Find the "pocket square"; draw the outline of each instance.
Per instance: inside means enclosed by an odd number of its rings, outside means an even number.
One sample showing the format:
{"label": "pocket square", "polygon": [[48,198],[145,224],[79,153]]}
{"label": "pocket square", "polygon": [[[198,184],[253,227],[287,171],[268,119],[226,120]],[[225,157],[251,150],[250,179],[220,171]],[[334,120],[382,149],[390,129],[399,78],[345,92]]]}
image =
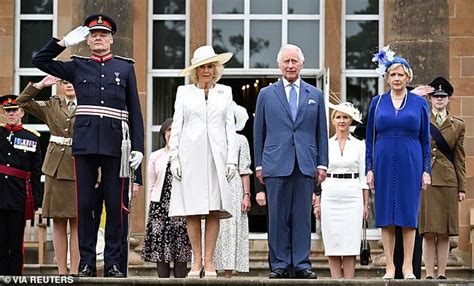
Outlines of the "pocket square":
{"label": "pocket square", "polygon": [[309,105],[314,104],[316,104],[316,101],[312,99],[309,99],[308,103]]}

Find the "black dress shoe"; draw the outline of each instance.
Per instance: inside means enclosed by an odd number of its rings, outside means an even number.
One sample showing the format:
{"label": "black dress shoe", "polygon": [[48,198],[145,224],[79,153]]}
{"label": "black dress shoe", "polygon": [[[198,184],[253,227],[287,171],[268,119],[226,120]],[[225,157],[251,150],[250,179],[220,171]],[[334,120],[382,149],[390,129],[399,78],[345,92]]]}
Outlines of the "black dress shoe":
{"label": "black dress shoe", "polygon": [[435,278],[432,276],[426,276],[425,279],[429,280],[433,280]]}
{"label": "black dress shoe", "polygon": [[287,269],[283,269],[279,268],[272,271],[269,276],[270,279],[280,279],[289,278],[289,273]]}
{"label": "black dress shoe", "polygon": [[108,268],[104,273],[104,277],[119,278],[124,278],[124,274],[121,272],[120,271],[116,265],[111,265],[113,266],[109,267]]}
{"label": "black dress shoe", "polygon": [[295,278],[300,279],[317,279],[317,274],[308,269],[304,269],[295,272]]}
{"label": "black dress shoe", "polygon": [[78,272],[77,277],[96,277],[96,270],[91,268],[90,266],[86,265]]}

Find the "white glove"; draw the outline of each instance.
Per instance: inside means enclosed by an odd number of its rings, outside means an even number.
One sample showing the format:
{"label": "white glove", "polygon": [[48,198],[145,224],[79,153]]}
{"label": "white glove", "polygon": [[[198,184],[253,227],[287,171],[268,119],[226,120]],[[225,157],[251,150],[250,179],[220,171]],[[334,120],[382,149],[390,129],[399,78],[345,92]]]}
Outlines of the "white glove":
{"label": "white glove", "polygon": [[227,164],[226,169],[226,177],[228,182],[229,182],[234,178],[237,168],[235,164]]}
{"label": "white glove", "polygon": [[80,26],[75,29],[67,34],[63,39],[64,39],[64,43],[66,47],[70,47],[78,44],[86,39],[86,38],[89,34],[89,28],[85,26]]}
{"label": "white glove", "polygon": [[181,181],[182,178],[182,174],[181,165],[178,158],[174,158],[176,159],[172,159],[170,165],[170,170],[173,176],[176,180]]}
{"label": "white glove", "polygon": [[131,151],[129,159],[130,165],[132,168],[137,169],[137,168],[140,164],[143,158],[143,153],[142,153],[139,151]]}

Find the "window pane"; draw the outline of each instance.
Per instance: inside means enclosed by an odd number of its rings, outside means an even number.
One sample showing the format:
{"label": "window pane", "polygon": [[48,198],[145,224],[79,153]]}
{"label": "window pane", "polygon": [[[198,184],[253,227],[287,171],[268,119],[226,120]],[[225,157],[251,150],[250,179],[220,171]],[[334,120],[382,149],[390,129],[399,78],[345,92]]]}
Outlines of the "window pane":
{"label": "window pane", "polygon": [[32,58],[36,52],[40,50],[47,42],[52,36],[52,21],[48,20],[22,20],[20,24],[20,67],[25,68],[29,67],[33,67],[32,62]]}
{"label": "window pane", "polygon": [[288,14],[319,14],[320,12],[319,8],[320,6],[320,1],[318,0],[288,0]]}
{"label": "window pane", "polygon": [[288,21],[288,43],[294,44],[299,46],[302,50],[305,56],[305,62],[304,64],[305,68],[319,68],[319,21],[308,21]]}
{"label": "window pane", "polygon": [[371,99],[373,96],[377,95],[378,91],[378,77],[371,78],[365,77],[347,77],[346,80],[346,99],[350,102],[362,112],[364,118],[367,114]]}
{"label": "window pane", "polygon": [[153,106],[152,125],[161,125],[162,122],[173,115],[174,105],[176,95],[177,87],[184,84],[184,77],[154,77],[153,80]]}
{"label": "window pane", "polygon": [[21,9],[20,13],[23,14],[53,14],[53,0],[21,0]]}
{"label": "window pane", "polygon": [[346,14],[378,14],[378,5],[379,0],[346,0]]}
{"label": "window pane", "polygon": [[243,68],[243,62],[244,26],[244,22],[239,20],[228,21],[224,20],[213,20],[212,39],[213,43],[212,44],[216,52],[217,53],[228,52],[232,52],[233,56],[230,61],[225,64],[225,67],[236,68]]}
{"label": "window pane", "polygon": [[165,20],[167,21],[153,21],[153,69],[179,69],[184,68],[185,62],[185,21]]}
{"label": "window pane", "polygon": [[282,12],[282,1],[280,0],[251,0],[250,3],[250,13],[253,14],[281,14]]}
{"label": "window pane", "polygon": [[[30,81],[33,82],[37,82],[41,81],[42,78],[43,80],[43,76],[20,76],[20,93],[27,86]],[[37,96],[36,95],[35,100],[47,100],[51,98],[52,92],[51,87],[45,87],[45,88],[41,90]],[[25,115],[22,120],[22,123],[27,124],[42,124],[45,123],[35,117],[27,113],[25,113]]]}
{"label": "window pane", "polygon": [[277,53],[281,46],[281,21],[250,21],[250,68],[277,68],[278,66],[276,60]]}
{"label": "window pane", "polygon": [[185,0],[154,0],[153,5],[153,13],[156,14],[185,14],[186,5],[185,4]]}
{"label": "window pane", "polygon": [[376,47],[378,47],[378,21],[346,21],[346,69],[373,69],[375,65],[371,62],[372,54],[372,50]]}
{"label": "window pane", "polygon": [[242,0],[234,0],[230,1],[226,0],[213,0],[212,13],[215,14],[243,14],[244,12],[244,1]]}

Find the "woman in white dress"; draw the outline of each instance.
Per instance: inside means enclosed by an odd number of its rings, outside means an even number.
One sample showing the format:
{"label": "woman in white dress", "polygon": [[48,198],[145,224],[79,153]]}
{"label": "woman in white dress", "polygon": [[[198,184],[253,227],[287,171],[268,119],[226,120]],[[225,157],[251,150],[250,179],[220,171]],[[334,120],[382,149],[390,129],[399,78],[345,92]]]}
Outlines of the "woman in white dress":
{"label": "woman in white dress", "polygon": [[[237,134],[238,173],[230,182],[233,198],[232,217],[221,222],[219,235],[215,255],[215,266],[218,271],[224,271],[224,278],[231,278],[234,270],[238,272],[249,272],[249,229],[247,212],[251,209],[250,196],[250,176],[252,173],[250,166],[251,162],[249,144],[247,138],[241,134]],[[234,110],[236,122],[236,131],[242,131],[249,117],[246,109],[241,106],[235,105]]]}
{"label": "woman in white dress", "polygon": [[[230,87],[216,83],[220,78],[223,72],[223,64],[232,57],[232,53],[216,54],[211,46],[202,46],[195,50],[190,66],[182,71],[180,75],[190,75],[191,84],[178,87],[177,91],[170,142],[170,168],[174,178],[172,186],[169,213],[169,217],[186,217],[188,234],[194,258],[191,270],[187,276],[191,278],[198,278],[204,276],[208,278],[217,277],[214,264],[214,252],[219,230],[220,218],[230,218],[232,211],[232,197],[229,182],[235,174],[237,162],[235,125],[233,108],[232,91]],[[201,234],[201,219],[205,219],[205,253],[203,262]]]}
{"label": "woman in white dress", "polygon": [[356,258],[360,251],[362,219],[368,217],[368,189],[365,176],[365,144],[351,135],[349,129],[353,119],[360,122],[360,113],[351,103],[345,102],[337,105],[328,104],[333,109],[331,120],[336,132],[334,136],[329,139],[329,164],[327,178],[322,184],[322,190],[321,195],[315,198],[314,212],[317,219],[321,220],[322,235],[325,248],[325,254],[328,258],[332,278],[343,278],[350,279],[354,277]]}

